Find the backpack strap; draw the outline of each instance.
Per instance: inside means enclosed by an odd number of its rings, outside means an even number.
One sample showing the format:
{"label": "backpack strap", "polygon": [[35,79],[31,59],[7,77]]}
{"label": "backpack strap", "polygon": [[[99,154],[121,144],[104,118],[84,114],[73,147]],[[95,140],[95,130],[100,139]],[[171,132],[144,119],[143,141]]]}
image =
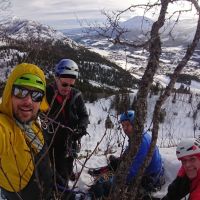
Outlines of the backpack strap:
{"label": "backpack strap", "polygon": [[75,101],[78,97],[79,95],[80,97],[81,93],[80,91],[74,95],[70,102],[70,108],[75,102]]}
{"label": "backpack strap", "polygon": [[74,106],[75,104],[75,102],[77,98],[81,95],[81,92],[80,91],[76,93],[72,98],[69,105],[69,109],[70,115],[74,118],[76,118],[75,114],[73,113],[71,109],[73,104]]}
{"label": "backpack strap", "polygon": [[[50,110],[49,108],[47,115],[48,116],[51,110],[51,108],[53,105],[53,104],[55,101],[58,95],[58,91],[56,87],[55,88],[55,84],[51,84],[50,87],[52,87],[53,91],[54,91],[54,95],[51,102],[50,106]],[[61,107],[54,118],[56,120],[57,119],[59,115],[62,111],[64,107],[65,106],[68,99],[68,96],[66,96],[66,97],[62,103],[62,106]]]}
{"label": "backpack strap", "polygon": [[47,113],[46,116],[48,117],[52,107],[57,95],[58,95],[58,91],[55,87],[55,84],[51,83],[53,84],[48,85],[53,89],[54,93],[51,103],[49,106],[50,106],[50,108]]}

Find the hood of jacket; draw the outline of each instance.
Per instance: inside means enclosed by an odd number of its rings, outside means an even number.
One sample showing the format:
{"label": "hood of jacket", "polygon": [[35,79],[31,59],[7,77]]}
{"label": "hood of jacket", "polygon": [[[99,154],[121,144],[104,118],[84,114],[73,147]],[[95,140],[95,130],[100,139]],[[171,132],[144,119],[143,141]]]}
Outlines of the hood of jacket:
{"label": "hood of jacket", "polygon": [[[46,85],[45,75],[44,74],[42,70],[37,66],[32,64],[27,63],[23,63],[18,65],[17,65],[11,73],[7,81],[3,92],[2,101],[0,105],[0,112],[5,114],[10,117],[13,118],[12,103],[11,98],[12,88],[14,83],[16,79],[20,77],[24,74],[26,74],[30,73],[36,75],[41,78],[41,79],[44,83]],[[40,110],[43,111],[47,111],[49,106],[46,99],[46,91],[42,101],[40,105]]]}

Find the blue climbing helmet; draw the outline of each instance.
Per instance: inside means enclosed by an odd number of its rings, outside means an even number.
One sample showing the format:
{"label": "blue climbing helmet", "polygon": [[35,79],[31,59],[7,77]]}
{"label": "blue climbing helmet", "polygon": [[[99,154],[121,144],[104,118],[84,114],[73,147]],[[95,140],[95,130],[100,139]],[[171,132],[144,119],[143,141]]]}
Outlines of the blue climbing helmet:
{"label": "blue climbing helmet", "polygon": [[130,110],[128,111],[127,111],[121,114],[120,117],[120,123],[122,123],[124,121],[131,121],[129,122],[133,123],[135,114],[135,111],[134,110]]}
{"label": "blue climbing helmet", "polygon": [[73,60],[69,59],[63,59],[59,61],[58,64],[56,64],[55,68],[56,76],[66,78],[71,78],[75,79],[78,78],[78,73],[79,69],[78,66]]}

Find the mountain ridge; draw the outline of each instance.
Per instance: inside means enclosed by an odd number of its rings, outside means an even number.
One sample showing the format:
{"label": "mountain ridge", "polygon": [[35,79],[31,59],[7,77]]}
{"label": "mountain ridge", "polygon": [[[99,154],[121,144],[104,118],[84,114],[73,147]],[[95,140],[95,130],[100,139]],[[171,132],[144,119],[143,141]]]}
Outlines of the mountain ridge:
{"label": "mountain ridge", "polygon": [[[161,36],[161,40],[164,46],[169,47],[169,46],[173,47],[178,46],[182,46],[186,47],[192,40],[194,36],[197,23],[197,19],[183,19],[176,22],[176,20],[166,20],[166,21],[164,25],[160,31]],[[135,16],[125,21],[119,23],[122,29],[123,28],[127,30],[126,33],[124,33],[123,37],[130,41],[137,41],[139,42],[150,39],[149,38],[152,24],[155,22],[151,19],[147,17],[141,16]],[[69,30],[71,29],[59,30],[62,32],[67,35],[68,35],[78,41],[80,36],[81,37],[85,37],[84,32],[83,30],[88,28],[82,27],[84,28],[76,29],[78,28]]]}
{"label": "mountain ridge", "polygon": [[[2,45],[0,48],[0,61],[2,68],[0,69],[0,73],[5,74],[4,79],[0,78],[3,82],[15,65],[22,62],[29,62],[41,66],[47,76],[52,79],[55,64],[62,58],[68,58],[73,60],[78,63],[80,71],[80,75],[79,79],[80,83],[84,84],[88,87],[83,87],[88,93],[92,93],[91,87],[95,88],[93,89],[94,94],[96,89],[98,93],[107,91],[112,93],[114,92],[113,87],[120,89],[122,87],[133,88],[138,81],[128,72],[115,64],[115,63],[96,53],[89,50],[82,45],[80,45],[62,34],[44,25],[28,20],[21,20],[17,19],[10,23],[4,24],[0,31],[0,41]],[[92,82],[98,83],[100,90],[96,87],[92,86]]]}

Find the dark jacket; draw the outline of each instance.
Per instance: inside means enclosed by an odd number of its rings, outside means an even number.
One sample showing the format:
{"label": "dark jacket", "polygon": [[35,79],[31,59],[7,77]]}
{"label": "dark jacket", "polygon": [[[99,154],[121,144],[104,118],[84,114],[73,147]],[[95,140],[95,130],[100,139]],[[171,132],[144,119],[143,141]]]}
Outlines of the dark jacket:
{"label": "dark jacket", "polygon": [[73,133],[68,129],[66,127],[68,127],[72,129],[72,130],[80,128],[86,130],[87,127],[89,122],[88,115],[84,102],[82,94],[78,89],[72,88],[71,90],[69,99],[65,101],[65,97],[59,94],[57,90],[57,88],[55,84],[50,84],[52,85],[47,86],[47,100],[50,106],[50,110],[48,113],[48,117],[52,119],[57,122],[57,123],[54,123],[55,122],[50,123],[49,128],[47,132],[48,138],[52,137],[53,130],[55,130],[58,125],[58,123],[65,126],[64,128],[60,126],[56,134],[53,145],[57,149],[59,149],[59,151],[63,151],[65,149],[64,144],[67,141],[69,141],[69,139]]}
{"label": "dark jacket", "polygon": [[87,128],[87,126],[89,122],[88,115],[84,102],[82,94],[78,89],[72,88],[71,90],[70,97],[66,102],[64,107],[56,119],[55,118],[55,117],[61,108],[64,100],[63,96],[59,94],[57,94],[55,99],[53,103],[53,105],[51,105],[52,101],[57,90],[55,85],[51,84],[52,85],[47,86],[47,100],[50,106],[50,111],[49,116],[62,124],[66,126],[68,126],[73,129],[79,127],[83,127]]}
{"label": "dark jacket", "polygon": [[190,180],[186,177],[188,176],[182,176],[184,177],[177,176],[175,180],[170,184],[168,188],[168,192],[166,196],[161,199],[164,200],[180,200],[188,194],[189,194],[190,190]]}

